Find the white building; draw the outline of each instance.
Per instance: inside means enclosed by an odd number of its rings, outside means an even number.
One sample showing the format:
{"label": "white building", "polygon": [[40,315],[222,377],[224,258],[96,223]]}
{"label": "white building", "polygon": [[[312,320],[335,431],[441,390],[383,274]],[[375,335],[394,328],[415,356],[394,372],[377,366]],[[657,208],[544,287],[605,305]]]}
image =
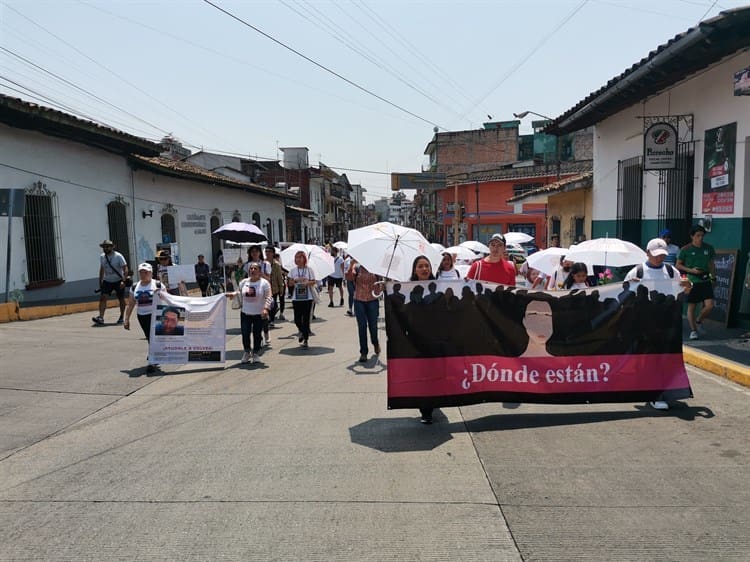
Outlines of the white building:
{"label": "white building", "polygon": [[153,259],[157,243],[176,242],[182,263],[194,263],[199,252],[205,254],[209,262],[216,252],[217,245],[210,232],[223,223],[235,220],[258,223],[265,231],[284,234],[284,195],[271,189],[223,176],[186,163],[159,157],[162,147],[144,139],[18,99],[0,95],[0,190],[13,189],[25,202],[23,214],[11,218],[0,216],[0,254],[4,263],[10,248],[11,262],[7,287],[4,274],[0,276],[0,295],[23,300],[27,303],[60,302],[93,298],[98,282],[100,244],[105,238],[113,240],[132,268],[142,261]]}
{"label": "white building", "polygon": [[[710,230],[705,240],[718,249],[737,250],[734,279],[721,289],[728,293],[734,288],[730,316],[746,324],[750,321],[750,278],[746,278],[750,244],[750,92],[737,88],[738,78],[750,74],[750,7],[726,11],[673,38],[554,120],[546,129],[549,134],[565,134],[594,125],[594,159],[592,237],[616,236],[643,246],[665,228],[670,228],[674,242],[680,246],[690,242],[688,232],[692,225],[702,223]],[[644,165],[644,145],[650,125],[663,132],[660,142],[671,136],[670,129],[661,124],[671,125],[676,131],[675,168],[648,171]]]}

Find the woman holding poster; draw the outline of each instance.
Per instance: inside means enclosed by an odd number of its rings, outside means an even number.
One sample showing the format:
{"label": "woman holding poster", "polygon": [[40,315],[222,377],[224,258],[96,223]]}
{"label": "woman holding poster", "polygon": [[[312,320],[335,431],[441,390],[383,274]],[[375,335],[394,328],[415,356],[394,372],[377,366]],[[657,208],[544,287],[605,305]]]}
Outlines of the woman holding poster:
{"label": "woman holding poster", "polygon": [[[261,277],[261,264],[257,262],[250,262],[247,266],[249,277],[241,280],[236,293],[227,295],[231,298],[236,296],[241,304],[241,329],[244,354],[241,363],[253,363],[259,359],[258,355],[262,344],[262,331],[273,303],[270,283]],[[249,339],[252,332],[252,347]]]}
{"label": "woman holding poster", "polygon": [[[156,291],[161,290],[162,286],[158,281],[153,280],[153,269],[150,264],[145,262],[140,264],[138,268],[139,280],[132,288],[128,300],[125,312],[124,327],[125,330],[130,330],[130,319],[133,309],[137,307],[137,318],[148,343],[150,340],[150,335],[151,321],[154,304],[154,295]],[[154,372],[158,365],[151,363],[150,358],[146,371],[149,374]]]}

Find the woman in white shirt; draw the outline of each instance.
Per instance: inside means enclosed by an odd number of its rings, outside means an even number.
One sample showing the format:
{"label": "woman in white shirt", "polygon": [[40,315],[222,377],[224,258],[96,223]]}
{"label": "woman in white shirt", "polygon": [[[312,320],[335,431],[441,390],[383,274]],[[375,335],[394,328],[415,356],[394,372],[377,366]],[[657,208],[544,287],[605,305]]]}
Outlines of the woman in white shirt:
{"label": "woman in white shirt", "polygon": [[455,264],[453,255],[445,251],[442,255],[442,259],[438,268],[437,279],[445,279],[452,280],[461,279],[461,275],[455,267]]}
{"label": "woman in white shirt", "polygon": [[294,255],[295,267],[290,270],[287,277],[288,288],[292,289],[292,303],[294,311],[294,320],[299,332],[299,342],[303,348],[308,348],[308,340],[310,333],[310,323],[312,307],[314,302],[312,291],[316,283],[314,272],[307,265],[307,256],[304,251],[299,251]]}
{"label": "woman in white shirt", "polygon": [[[244,352],[241,363],[257,362],[262,343],[262,331],[273,303],[271,288],[269,282],[261,277],[261,262],[250,262],[247,266],[249,277],[241,280],[237,291],[234,295],[228,294],[230,298],[234,296],[240,298],[241,308],[240,314],[242,339]],[[252,333],[252,347],[251,349],[250,334]]]}

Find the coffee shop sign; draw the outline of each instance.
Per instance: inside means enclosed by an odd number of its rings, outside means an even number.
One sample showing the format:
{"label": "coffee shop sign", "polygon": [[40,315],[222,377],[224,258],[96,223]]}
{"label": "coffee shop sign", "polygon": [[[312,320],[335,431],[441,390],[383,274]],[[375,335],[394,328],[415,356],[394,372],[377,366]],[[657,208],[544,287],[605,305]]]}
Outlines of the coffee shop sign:
{"label": "coffee shop sign", "polygon": [[186,216],[186,220],[181,222],[180,225],[183,228],[193,228],[195,235],[206,234],[207,230],[206,215],[204,214],[189,214]]}

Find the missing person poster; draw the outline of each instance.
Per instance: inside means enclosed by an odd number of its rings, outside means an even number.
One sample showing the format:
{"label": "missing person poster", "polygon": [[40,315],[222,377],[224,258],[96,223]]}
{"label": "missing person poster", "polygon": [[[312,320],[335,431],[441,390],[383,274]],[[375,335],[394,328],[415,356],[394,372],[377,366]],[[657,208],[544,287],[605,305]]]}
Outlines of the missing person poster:
{"label": "missing person poster", "polygon": [[225,363],[226,323],[226,298],[223,294],[205,298],[176,296],[157,292],[154,296],[154,310],[152,319],[149,349],[150,362],[160,364],[215,363]]}
{"label": "missing person poster", "polygon": [[486,283],[441,280],[430,282],[388,283],[385,300],[388,367],[388,408],[408,408],[456,406],[485,402],[592,403],[674,400],[692,396],[682,356],[682,297],[643,283],[613,283],[583,290],[547,292],[534,292]]}
{"label": "missing person poster", "polygon": [[732,214],[734,210],[734,191],[736,160],[736,139],[737,123],[735,122],[705,131],[703,177],[702,212],[706,214]]}

